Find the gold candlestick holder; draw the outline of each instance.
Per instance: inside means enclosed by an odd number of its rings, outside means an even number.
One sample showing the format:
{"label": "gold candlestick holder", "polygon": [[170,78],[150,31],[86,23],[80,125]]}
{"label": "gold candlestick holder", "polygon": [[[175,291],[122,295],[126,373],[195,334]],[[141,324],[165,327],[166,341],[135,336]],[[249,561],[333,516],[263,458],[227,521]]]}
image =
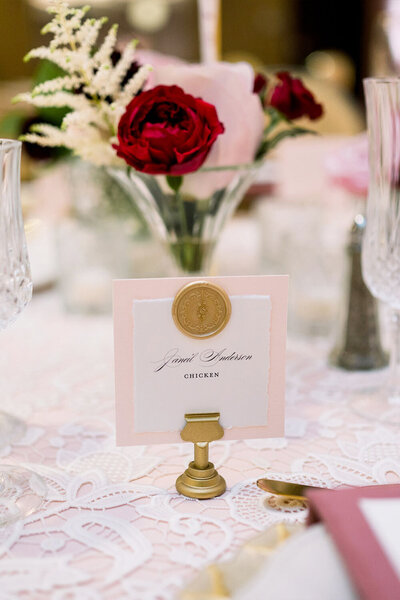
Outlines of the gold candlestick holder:
{"label": "gold candlestick holder", "polygon": [[186,425],[181,432],[181,438],[185,441],[190,441],[194,443],[194,459],[183,474],[179,476],[176,482],[176,488],[179,493],[190,498],[204,499],[208,499],[216,497],[224,493],[226,489],[226,485],[225,481],[218,473],[214,467],[214,464],[209,462],[209,443],[222,438],[225,432],[219,422],[220,413],[204,413],[200,414],[185,414]]}

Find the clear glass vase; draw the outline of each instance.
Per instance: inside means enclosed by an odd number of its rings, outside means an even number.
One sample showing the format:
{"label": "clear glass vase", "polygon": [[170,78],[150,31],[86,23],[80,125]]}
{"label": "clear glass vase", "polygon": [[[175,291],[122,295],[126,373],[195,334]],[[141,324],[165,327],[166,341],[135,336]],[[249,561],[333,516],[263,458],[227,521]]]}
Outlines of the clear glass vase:
{"label": "clear glass vase", "polygon": [[[174,260],[179,275],[201,275],[209,272],[214,249],[224,226],[239,204],[256,177],[260,163],[253,164],[235,169],[219,169],[214,172],[206,171],[196,173],[197,177],[214,177],[216,182],[227,182],[221,187],[216,184],[210,193],[197,195],[186,193],[183,185],[183,191],[173,192],[167,184],[165,176],[153,176],[140,173],[131,169],[111,169],[111,173],[131,196],[133,202],[139,209],[156,237],[165,244]],[[204,190],[208,186],[199,186]]]}
{"label": "clear glass vase", "polygon": [[367,78],[364,82],[366,101],[369,138],[369,157],[370,177],[365,230],[362,249],[362,269],[365,282],[374,296],[382,301],[391,309],[392,315],[390,326],[391,343],[389,376],[383,386],[375,389],[365,390],[355,399],[353,404],[357,411],[367,417],[393,424],[400,424],[400,78]]}
{"label": "clear glass vase", "polygon": [[110,288],[112,279],[162,276],[170,265],[170,261],[164,256],[161,246],[154,243],[142,216],[133,203],[132,198],[106,170],[76,158],[64,164],[64,174],[70,209],[68,219],[63,219],[58,225],[56,232],[59,288],[64,306],[67,311],[85,313],[108,313],[111,309],[111,299]]}

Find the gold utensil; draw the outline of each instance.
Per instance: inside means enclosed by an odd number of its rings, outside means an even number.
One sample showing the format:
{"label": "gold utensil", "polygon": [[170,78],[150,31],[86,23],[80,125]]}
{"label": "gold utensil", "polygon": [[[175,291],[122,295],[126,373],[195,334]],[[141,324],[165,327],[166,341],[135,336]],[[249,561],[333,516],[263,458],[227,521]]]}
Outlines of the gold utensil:
{"label": "gold utensil", "polygon": [[257,486],[264,491],[272,494],[288,496],[304,500],[303,499],[306,497],[306,490],[316,490],[327,489],[315,486],[298,484],[282,481],[264,478],[261,479],[257,480]]}

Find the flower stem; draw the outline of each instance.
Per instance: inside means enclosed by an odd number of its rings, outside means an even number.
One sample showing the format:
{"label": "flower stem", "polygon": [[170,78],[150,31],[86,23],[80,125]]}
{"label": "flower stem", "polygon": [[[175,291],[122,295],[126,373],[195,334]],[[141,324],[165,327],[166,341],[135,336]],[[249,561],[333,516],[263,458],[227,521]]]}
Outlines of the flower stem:
{"label": "flower stem", "polygon": [[176,243],[170,244],[170,248],[175,260],[181,271],[185,274],[200,274],[207,271],[209,262],[214,246],[214,242],[204,242],[202,239],[188,236],[188,237],[179,239]]}
{"label": "flower stem", "polygon": [[183,198],[179,192],[176,192],[175,197],[178,204],[178,208],[179,212],[181,227],[181,236],[184,238],[188,237],[188,227],[186,214],[184,202]]}

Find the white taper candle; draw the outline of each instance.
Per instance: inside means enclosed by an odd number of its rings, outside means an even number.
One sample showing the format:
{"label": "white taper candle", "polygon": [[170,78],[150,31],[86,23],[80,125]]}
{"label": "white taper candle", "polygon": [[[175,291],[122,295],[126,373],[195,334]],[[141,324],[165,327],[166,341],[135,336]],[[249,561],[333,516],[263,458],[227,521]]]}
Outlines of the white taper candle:
{"label": "white taper candle", "polygon": [[219,60],[220,56],[220,22],[221,0],[198,0],[199,27],[200,53],[201,62],[206,63],[210,63]]}

